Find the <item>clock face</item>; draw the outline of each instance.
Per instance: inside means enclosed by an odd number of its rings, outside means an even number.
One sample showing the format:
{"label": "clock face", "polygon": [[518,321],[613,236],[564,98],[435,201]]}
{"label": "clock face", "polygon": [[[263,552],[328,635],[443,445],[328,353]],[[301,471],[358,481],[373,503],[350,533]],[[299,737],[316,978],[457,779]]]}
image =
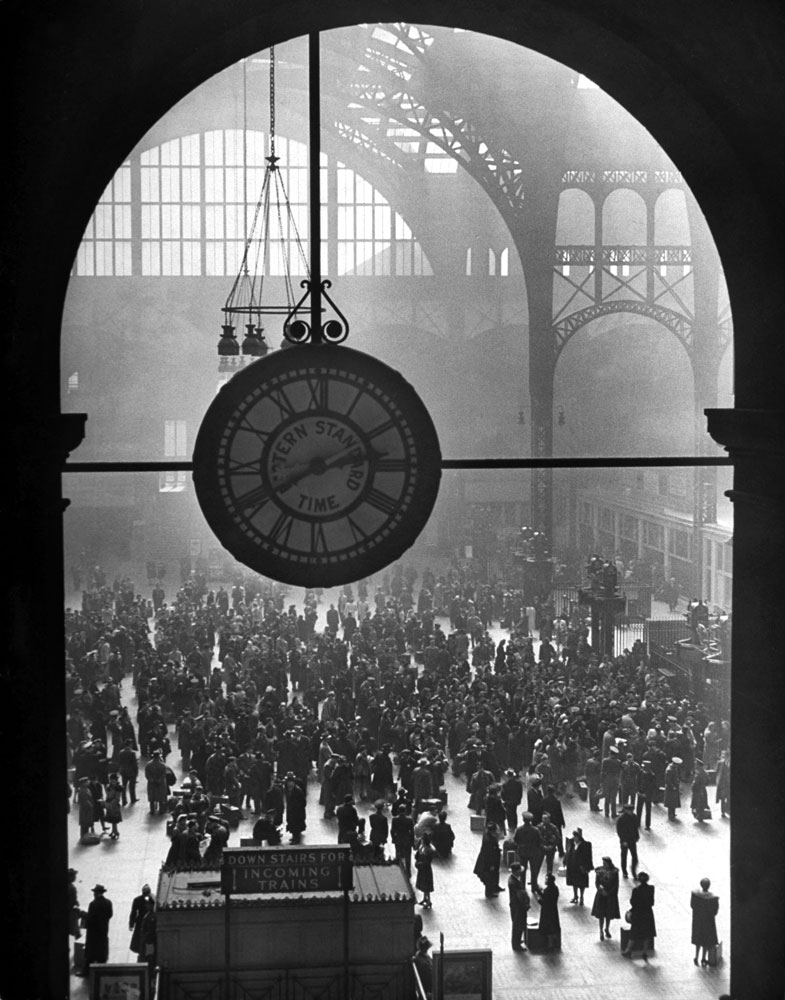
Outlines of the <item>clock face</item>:
{"label": "clock face", "polygon": [[430,515],[437,496],[441,472],[441,453],[431,418],[413,388],[397,372],[372,357],[340,345],[303,345],[282,350],[259,360],[239,372],[220,391],[205,415],[194,449],[194,483],[199,503],[209,524],[229,553],[252,569],[282,582],[306,586],[333,586],[362,578],[394,561],[414,542]]}

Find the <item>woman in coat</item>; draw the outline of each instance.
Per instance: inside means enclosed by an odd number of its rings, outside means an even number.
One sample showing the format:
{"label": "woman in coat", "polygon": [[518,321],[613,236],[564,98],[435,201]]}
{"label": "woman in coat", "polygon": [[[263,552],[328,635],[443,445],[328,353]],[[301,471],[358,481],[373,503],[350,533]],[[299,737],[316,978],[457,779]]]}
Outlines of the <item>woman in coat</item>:
{"label": "woman in coat", "polygon": [[602,858],[602,865],[595,869],[595,878],[596,894],[590,914],[599,920],[599,934],[600,940],[611,937],[609,926],[611,920],[620,918],[620,914],[618,898],[619,884],[619,872],[608,855]]}
{"label": "woman in coat", "polygon": [[691,798],[690,807],[693,815],[699,823],[703,823],[705,819],[711,819],[711,814],[708,803],[707,784],[707,776],[702,763],[700,760],[695,760],[695,769],[691,791]]}
{"label": "woman in coat", "polygon": [[436,852],[432,845],[430,835],[425,832],[415,853],[416,881],[416,888],[423,892],[423,898],[418,903],[428,910],[432,908],[431,896],[434,886],[432,862]]}
{"label": "woman in coat", "polygon": [[473,871],[476,876],[485,884],[485,897],[496,897],[502,889],[499,884],[499,877],[501,861],[501,849],[499,842],[498,829],[494,823],[487,823],[483,835],[480,850]]}
{"label": "woman in coat", "polygon": [[557,946],[560,933],[560,922],[558,906],[559,891],[556,882],[555,877],[552,873],[548,873],[545,878],[545,886],[539,895],[540,913],[538,929],[545,938],[547,943],[547,949],[550,950]]}
{"label": "woman in coat", "polygon": [[630,933],[627,948],[623,950],[622,954],[628,957],[635,946],[642,947],[643,951],[642,958],[647,961],[646,944],[647,940],[656,938],[656,926],[653,913],[654,897],[654,887],[649,884],[649,875],[644,872],[639,872],[638,877],[639,885],[632,890],[630,901]]}
{"label": "woman in coat", "polygon": [[699,952],[702,952],[699,962],[703,966],[708,966],[708,950],[717,945],[718,941],[716,926],[716,916],[719,906],[719,898],[709,891],[711,883],[707,877],[700,881],[700,891],[692,890],[690,903],[692,911],[692,942],[695,946],[694,964],[698,966],[699,960]]}
{"label": "woman in coat", "polygon": [[567,843],[565,860],[566,874],[566,883],[573,888],[572,902],[583,906],[584,900],[584,893],[589,883],[589,874],[593,869],[592,844],[584,840],[581,828],[577,828]]}

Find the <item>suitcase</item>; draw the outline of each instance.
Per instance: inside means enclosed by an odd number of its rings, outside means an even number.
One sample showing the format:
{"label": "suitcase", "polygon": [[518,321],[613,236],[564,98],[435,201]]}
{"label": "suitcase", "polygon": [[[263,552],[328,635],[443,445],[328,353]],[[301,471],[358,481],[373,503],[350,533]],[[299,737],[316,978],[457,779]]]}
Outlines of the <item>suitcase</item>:
{"label": "suitcase", "polygon": [[484,815],[476,815],[472,814],[470,817],[470,830],[473,832],[484,832],[486,824],[486,819]]}
{"label": "suitcase", "polygon": [[517,860],[517,850],[514,841],[510,839],[506,839],[503,843],[502,852],[502,857],[504,865],[508,869],[513,862]]}
{"label": "suitcase", "polygon": [[72,969],[75,974],[79,974],[83,973],[85,945],[83,941],[74,941],[73,948],[73,954]]}
{"label": "suitcase", "polygon": [[240,808],[235,806],[221,805],[221,816],[227,820],[230,827],[230,829],[238,829],[242,817],[242,812]]}
{"label": "suitcase", "polygon": [[722,961],[722,942],[718,942],[717,944],[708,949],[708,963],[709,967],[717,967]]}
{"label": "suitcase", "polygon": [[582,779],[577,779],[577,785],[578,793],[579,797],[582,802],[586,802],[588,799],[588,786],[586,782]]}

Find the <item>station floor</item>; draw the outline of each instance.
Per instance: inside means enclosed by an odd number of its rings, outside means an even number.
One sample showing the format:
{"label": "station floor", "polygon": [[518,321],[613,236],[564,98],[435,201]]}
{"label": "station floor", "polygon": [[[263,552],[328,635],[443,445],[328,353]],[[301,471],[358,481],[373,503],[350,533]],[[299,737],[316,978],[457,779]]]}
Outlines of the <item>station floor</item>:
{"label": "station floor", "polygon": [[[689,787],[684,785],[678,821],[670,823],[662,806],[654,806],[651,832],[642,831],[639,847],[640,869],[648,872],[655,889],[656,942],[648,961],[620,955],[619,920],[611,923],[612,939],[600,942],[597,921],[590,916],[593,886],[585,892],[585,907],[570,905],[571,889],[558,877],[562,950],[545,955],[510,950],[510,921],[506,893],[488,900],[473,870],[482,834],[471,831],[468,798],[463,781],[446,774],[449,820],[457,834],[453,859],[436,863],[432,911],[422,910],[425,931],[437,952],[443,933],[445,950],[492,949],[493,1000],[515,1000],[530,992],[543,1000],[630,1000],[661,997],[697,1000],[716,998],[729,991],[728,958],[716,968],[695,967],[691,942],[690,892],[705,875],[720,898],[717,932],[729,950],[729,819],[721,819],[710,792],[714,820],[701,825],[694,821],[689,810]],[[146,881],[155,893],[161,864],[168,848],[164,817],[149,815],[142,780],[139,803],[125,808],[118,841],[104,836],[96,846],[80,845],[76,808],[69,817],[69,865],[79,871],[76,882],[81,906],[86,909],[97,881],[105,885],[115,913],[110,925],[110,962],[133,962],[128,921],[132,900]],[[618,843],[613,820],[592,812],[577,797],[563,801],[568,833],[578,825],[592,845],[595,864],[608,853],[619,867]],[[335,820],[324,820],[318,802],[318,785],[313,777],[308,788],[307,828],[303,844],[333,844],[338,840]],[[71,1000],[88,1000],[88,980],[71,976]],[[249,815],[231,835],[229,846],[239,846],[240,838],[250,836],[254,818]],[[136,704],[130,678],[124,679],[122,697],[135,718]],[[183,773],[173,731],[169,727],[173,750],[168,760],[178,776]],[[634,883],[623,879],[619,898],[622,916]],[[325,593],[317,626],[322,628],[324,611],[338,594]],[[369,803],[357,803],[362,816],[371,811]],[[536,920],[537,904],[533,903],[530,920]],[[494,631],[495,640],[507,633]]]}

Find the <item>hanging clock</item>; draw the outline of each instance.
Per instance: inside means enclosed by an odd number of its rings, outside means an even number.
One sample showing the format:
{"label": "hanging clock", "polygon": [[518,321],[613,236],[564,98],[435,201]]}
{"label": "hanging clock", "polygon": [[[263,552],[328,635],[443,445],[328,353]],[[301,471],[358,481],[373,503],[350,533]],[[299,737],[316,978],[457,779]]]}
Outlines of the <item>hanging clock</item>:
{"label": "hanging clock", "polygon": [[221,388],[205,415],[194,446],[193,476],[196,493],[205,518],[223,545],[236,559],[263,575],[292,585],[329,587],[355,581],[389,565],[414,543],[428,519],[437,497],[441,473],[441,450],[431,417],[413,387],[395,370],[362,352],[336,345],[303,345],[277,351],[243,369]]}

